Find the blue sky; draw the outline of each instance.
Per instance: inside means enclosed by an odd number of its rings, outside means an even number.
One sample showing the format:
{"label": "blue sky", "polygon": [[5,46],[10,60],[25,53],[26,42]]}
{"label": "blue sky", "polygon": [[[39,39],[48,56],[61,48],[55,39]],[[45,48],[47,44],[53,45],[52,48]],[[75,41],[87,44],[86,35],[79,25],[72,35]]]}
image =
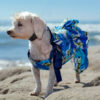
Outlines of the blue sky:
{"label": "blue sky", "polygon": [[35,13],[42,17],[45,20],[59,20],[67,18],[75,18],[81,20],[90,20],[90,21],[94,20],[98,21],[99,20],[100,22],[100,0],[0,0],[0,19],[9,19],[15,12],[28,11]]}

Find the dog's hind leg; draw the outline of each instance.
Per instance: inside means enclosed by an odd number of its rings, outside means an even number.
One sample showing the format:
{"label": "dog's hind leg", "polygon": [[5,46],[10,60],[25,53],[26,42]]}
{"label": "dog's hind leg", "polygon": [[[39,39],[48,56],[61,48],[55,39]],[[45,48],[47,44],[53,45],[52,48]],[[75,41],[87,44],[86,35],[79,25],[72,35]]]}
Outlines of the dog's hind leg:
{"label": "dog's hind leg", "polygon": [[80,83],[80,74],[79,73],[75,71],[76,77],[75,83]]}
{"label": "dog's hind leg", "polygon": [[35,79],[36,83],[36,87],[32,93],[30,93],[31,97],[33,95],[34,96],[38,96],[40,94],[41,90],[41,85],[40,74],[40,70],[36,69],[38,68],[32,67],[32,69]]}

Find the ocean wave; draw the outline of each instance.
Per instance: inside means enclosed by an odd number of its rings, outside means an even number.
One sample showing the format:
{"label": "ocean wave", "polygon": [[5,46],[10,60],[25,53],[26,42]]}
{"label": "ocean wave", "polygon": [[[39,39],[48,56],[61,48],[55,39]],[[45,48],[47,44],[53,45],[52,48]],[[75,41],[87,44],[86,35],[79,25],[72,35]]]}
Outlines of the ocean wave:
{"label": "ocean wave", "polygon": [[[78,25],[81,29],[90,33],[92,32],[96,32],[100,33],[100,24],[78,24]],[[60,23],[55,23],[57,24],[53,23],[49,23],[47,24],[51,29],[54,28],[56,26],[60,25]]]}
{"label": "ocean wave", "polygon": [[60,25],[60,23],[48,23],[47,26],[49,26],[51,29],[55,27],[56,26]]}
{"label": "ocean wave", "polygon": [[6,32],[10,27],[11,26],[0,26],[0,32]]}
{"label": "ocean wave", "polygon": [[18,61],[12,61],[4,60],[0,60],[0,70],[7,67],[23,67],[32,66],[30,62],[26,61],[16,60]]}
{"label": "ocean wave", "polygon": [[[78,24],[79,27],[84,30],[88,32],[100,32],[100,24]],[[62,23],[47,23],[47,24],[51,29],[55,27],[56,26],[60,25]],[[0,26],[0,32],[3,32],[4,30],[4,32],[8,30],[11,26]]]}
{"label": "ocean wave", "polygon": [[79,24],[79,27],[84,30],[91,33],[92,32],[96,32],[100,33],[100,24]]}
{"label": "ocean wave", "polygon": [[92,40],[99,41],[100,43],[100,35],[94,35],[96,36],[89,38]]}

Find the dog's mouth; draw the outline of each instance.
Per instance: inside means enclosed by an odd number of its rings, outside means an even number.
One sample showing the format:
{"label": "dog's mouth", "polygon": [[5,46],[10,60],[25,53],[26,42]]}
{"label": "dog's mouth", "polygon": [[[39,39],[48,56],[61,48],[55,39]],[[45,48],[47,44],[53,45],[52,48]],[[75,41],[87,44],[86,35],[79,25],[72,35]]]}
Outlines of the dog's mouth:
{"label": "dog's mouth", "polygon": [[7,33],[10,37],[15,38],[16,38],[16,37],[12,30],[8,30]]}
{"label": "dog's mouth", "polygon": [[16,36],[11,36],[12,38],[16,38]]}
{"label": "dog's mouth", "polygon": [[8,35],[11,36],[9,37],[16,38],[16,36],[14,35]]}

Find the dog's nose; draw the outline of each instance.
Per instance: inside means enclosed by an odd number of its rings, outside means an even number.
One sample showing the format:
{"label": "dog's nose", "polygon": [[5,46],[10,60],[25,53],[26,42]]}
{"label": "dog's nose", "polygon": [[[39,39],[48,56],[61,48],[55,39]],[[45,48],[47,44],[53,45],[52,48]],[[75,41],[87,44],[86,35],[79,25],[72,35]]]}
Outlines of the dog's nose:
{"label": "dog's nose", "polygon": [[13,32],[9,30],[7,32],[8,36],[9,35]]}

